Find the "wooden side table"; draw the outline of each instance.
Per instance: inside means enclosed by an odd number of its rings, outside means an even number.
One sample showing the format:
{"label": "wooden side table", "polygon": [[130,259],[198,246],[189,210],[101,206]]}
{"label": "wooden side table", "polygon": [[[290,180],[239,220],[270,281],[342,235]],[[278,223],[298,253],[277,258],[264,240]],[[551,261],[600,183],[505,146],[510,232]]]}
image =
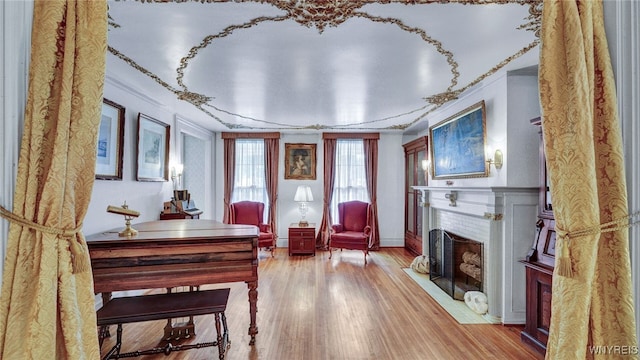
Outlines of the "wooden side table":
{"label": "wooden side table", "polygon": [[309,254],[315,256],[315,224],[311,223],[305,227],[300,227],[297,222],[289,225],[288,236],[289,234],[288,243],[289,255],[296,254]]}

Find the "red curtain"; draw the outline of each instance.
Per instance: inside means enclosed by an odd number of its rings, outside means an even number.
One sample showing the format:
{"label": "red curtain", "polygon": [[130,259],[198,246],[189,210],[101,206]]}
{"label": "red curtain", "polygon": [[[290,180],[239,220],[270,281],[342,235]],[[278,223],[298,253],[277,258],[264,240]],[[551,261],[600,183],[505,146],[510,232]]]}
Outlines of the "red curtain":
{"label": "red curtain", "polygon": [[269,207],[268,211],[269,217],[269,223],[277,241],[277,228],[276,215],[278,192],[278,179],[279,171],[278,173],[279,155],[279,138],[264,138],[265,156],[265,179],[267,195],[269,199]]}
{"label": "red curtain", "polygon": [[330,205],[334,187],[335,157],[337,143],[337,139],[333,138],[324,138],[324,177],[323,200],[323,214],[316,240],[316,247],[323,249],[327,248],[329,237],[329,231],[332,222],[330,212]]}
{"label": "red curtain", "polygon": [[370,225],[372,229],[371,238],[371,250],[378,250],[380,246],[380,240],[377,209],[377,185],[378,163],[378,139],[363,139],[363,143],[365,159],[365,168],[368,194],[371,202],[371,223]]}
{"label": "red curtain", "polygon": [[233,190],[235,178],[235,138],[224,138],[224,174],[225,178],[224,189],[224,213],[223,222],[228,224],[230,219],[230,208],[231,198]]}

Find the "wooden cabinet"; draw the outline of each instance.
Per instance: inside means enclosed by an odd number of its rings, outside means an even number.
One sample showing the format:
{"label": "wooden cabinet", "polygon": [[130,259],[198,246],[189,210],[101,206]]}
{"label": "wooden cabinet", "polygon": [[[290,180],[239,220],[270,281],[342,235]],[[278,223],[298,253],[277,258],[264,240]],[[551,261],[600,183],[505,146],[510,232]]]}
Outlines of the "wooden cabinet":
{"label": "wooden cabinet", "polygon": [[288,234],[288,243],[289,255],[296,254],[306,254],[315,255],[315,224],[310,224],[306,227],[300,227],[296,222],[289,225]]}
{"label": "wooden cabinet", "polygon": [[414,186],[427,186],[427,181],[426,162],[428,158],[427,151],[427,137],[425,136],[403,145],[405,153],[405,248],[417,255],[423,255],[422,240],[422,213],[423,209],[420,203],[421,197],[420,191],[412,188]]}
{"label": "wooden cabinet", "polygon": [[[555,226],[549,181],[547,174],[542,135],[540,130],[540,147],[539,151],[540,163],[540,184],[537,229],[533,245],[523,262],[526,268],[526,320],[525,327],[521,334],[522,341],[531,345],[542,353],[546,353],[546,346],[548,338],[551,314],[552,285],[552,276],[555,263],[555,251],[556,237]],[[540,117],[530,121],[533,125],[541,126]]]}
{"label": "wooden cabinet", "polygon": [[525,328],[520,335],[523,342],[527,343],[542,353],[546,353],[546,348],[549,332],[551,312],[552,284],[552,275],[553,269],[547,267],[537,266],[533,263],[527,263],[526,269],[527,307]]}

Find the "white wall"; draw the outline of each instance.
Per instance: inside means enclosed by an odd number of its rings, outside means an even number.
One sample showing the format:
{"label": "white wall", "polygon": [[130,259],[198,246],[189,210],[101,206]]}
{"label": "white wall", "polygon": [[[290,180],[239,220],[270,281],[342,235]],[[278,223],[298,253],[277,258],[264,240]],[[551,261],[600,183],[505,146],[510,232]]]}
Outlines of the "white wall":
{"label": "white wall", "polygon": [[[446,106],[430,116],[429,121],[432,125],[481,100],[485,100],[487,115],[487,143],[494,148],[501,148],[505,154],[505,165],[499,170],[492,168],[489,178],[457,179],[454,186],[537,186],[538,181],[537,152],[538,135],[535,127],[529,124],[529,120],[539,114],[531,104],[537,104],[537,87],[531,76],[505,76],[472,91],[456,103]],[[142,215],[132,223],[158,219],[163,203],[171,198],[172,182],[135,182],[135,137],[138,112],[143,113],[171,125],[171,160],[176,159],[176,125],[171,110],[138,92],[108,79],[105,85],[105,97],[126,107],[124,161],[122,181],[97,180],[84,226],[85,235],[123,226],[123,220],[120,216],[106,213],[106,205],[120,205],[126,200],[130,208],[140,211]],[[282,133],[280,149],[278,215],[278,247],[287,247],[288,225],[299,220],[298,205],[292,200],[298,185],[307,184],[311,186],[315,201],[309,204],[307,219],[319,225],[322,215],[323,163],[322,132],[306,133]],[[407,140],[400,134],[382,133],[379,143],[378,199],[381,243],[383,247],[404,245],[404,155],[402,145]],[[284,180],[284,155],[285,143],[317,143],[317,180]],[[223,143],[220,134],[216,134],[213,169],[215,175],[212,211],[204,212],[201,218],[209,218],[221,221],[223,217]],[[430,186],[444,186],[444,180],[430,180]]]}
{"label": "white wall", "polygon": [[[298,185],[310,185],[314,201],[307,204],[308,208],[306,219],[311,223],[316,223],[316,233],[322,218],[324,159],[324,150],[321,132],[311,134],[281,134],[280,145],[280,157],[278,175],[279,182],[278,197],[278,213],[277,217],[278,225],[277,233],[278,237],[278,247],[285,247],[288,243],[288,226],[292,223],[296,223],[300,220],[301,216],[298,209],[298,205],[293,199]],[[316,144],[316,180],[300,180],[284,179],[285,169],[284,165],[285,143],[293,143]]]}
{"label": "white wall", "polygon": [[[0,158],[0,204],[8,210],[12,210],[19,151],[19,145],[23,130],[25,105],[27,96],[28,73],[33,3],[20,1],[5,1],[0,3],[0,49],[5,56],[0,56],[0,78],[2,82],[0,89]],[[0,218],[0,259],[4,261],[9,225],[8,221]],[[1,278],[4,266],[0,266],[0,278]]]}
{"label": "white wall", "polygon": [[[433,126],[447,119],[468,107],[484,99],[486,114],[486,143],[489,148],[502,150],[504,157],[504,165],[500,170],[491,165],[488,177],[460,179],[453,179],[453,186],[468,187],[538,187],[538,138],[537,127],[530,124],[530,120],[540,115],[539,97],[537,93],[537,76],[516,71],[495,78],[480,84],[463,95],[459,100],[445,105],[427,116],[429,127]],[[422,136],[429,135],[429,129],[427,128],[412,136],[404,136],[403,144]],[[446,186],[446,180],[433,180],[430,173],[429,186]]]}
{"label": "white wall", "polygon": [[[280,147],[278,206],[278,227],[277,231],[278,239],[278,247],[288,247],[288,226],[292,223],[296,223],[301,219],[297,204],[292,200],[298,185],[310,185],[315,200],[308,204],[308,212],[305,218],[311,223],[315,223],[317,231],[322,218],[323,186],[323,172],[324,152],[322,136],[322,132],[297,134],[285,133],[281,134]],[[404,180],[404,154],[402,146],[402,135],[382,133],[379,142],[378,205],[380,224],[381,247],[404,246],[404,198],[403,194]],[[317,154],[316,180],[297,180],[285,179],[284,156],[286,143],[293,143],[316,144]],[[215,219],[222,220],[223,214],[223,185],[221,177],[217,177],[216,190],[216,212]],[[223,174],[223,141],[218,134],[216,141],[216,173]]]}
{"label": "white wall", "polygon": [[[539,103],[537,69],[533,75],[519,75],[514,72],[508,74],[506,83],[507,95],[506,123],[508,134],[504,148],[509,150],[505,154],[505,160],[508,165],[507,169],[508,173],[507,186],[521,187],[526,186],[539,186],[539,127],[531,125],[530,120],[540,116],[541,108]],[[509,161],[510,157],[514,161]]]}
{"label": "white wall", "polygon": [[171,110],[133,90],[125,87],[107,77],[104,89],[104,97],[125,107],[125,125],[123,165],[123,181],[111,180],[95,180],[91,201],[84,221],[83,232],[88,235],[115,228],[124,227],[124,220],[122,216],[105,212],[108,205],[121,205],[126,201],[129,208],[140,212],[140,216],[132,221],[135,229],[135,223],[154,220],[158,220],[163,207],[163,203],[170,200],[173,187],[172,182],[139,182],[135,180],[137,119],[139,112],[147,115],[171,126],[170,143],[170,161],[174,161],[176,152],[175,114]]}

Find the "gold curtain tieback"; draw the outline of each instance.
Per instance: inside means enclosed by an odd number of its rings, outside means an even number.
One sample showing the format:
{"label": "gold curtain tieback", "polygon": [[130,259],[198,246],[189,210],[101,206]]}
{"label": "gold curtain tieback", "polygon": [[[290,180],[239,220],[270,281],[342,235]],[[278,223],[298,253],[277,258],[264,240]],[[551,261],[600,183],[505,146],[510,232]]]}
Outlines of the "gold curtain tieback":
{"label": "gold curtain tieback", "polygon": [[572,264],[569,246],[572,239],[585,236],[617,231],[626,229],[639,224],[638,220],[631,222],[632,219],[640,215],[640,211],[603,224],[597,225],[581,230],[577,230],[572,232],[568,232],[556,226],[555,230],[558,238],[560,250],[560,256],[557,260],[556,265],[558,275],[569,278],[573,278],[573,273]]}
{"label": "gold curtain tieback", "polygon": [[88,256],[83,256],[84,250],[80,239],[76,239],[76,236],[80,231],[82,227],[82,223],[78,225],[75,229],[61,229],[45,226],[19,216],[8,210],[2,206],[0,206],[0,217],[7,219],[10,222],[44,233],[55,235],[59,238],[68,241],[72,258],[73,274],[85,272],[89,269],[89,265],[87,260]]}

